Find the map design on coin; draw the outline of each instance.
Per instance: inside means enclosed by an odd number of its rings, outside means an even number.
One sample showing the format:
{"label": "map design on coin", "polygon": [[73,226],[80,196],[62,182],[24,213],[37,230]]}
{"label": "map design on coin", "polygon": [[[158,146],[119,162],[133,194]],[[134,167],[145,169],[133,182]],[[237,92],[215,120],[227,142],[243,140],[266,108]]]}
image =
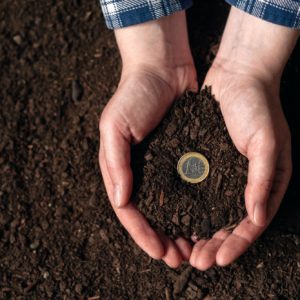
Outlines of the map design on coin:
{"label": "map design on coin", "polygon": [[178,163],[178,172],[183,180],[184,180],[191,183],[198,183],[202,181],[208,176],[209,170],[209,165],[207,160],[202,154],[194,152],[191,152],[186,154],[181,157]]}

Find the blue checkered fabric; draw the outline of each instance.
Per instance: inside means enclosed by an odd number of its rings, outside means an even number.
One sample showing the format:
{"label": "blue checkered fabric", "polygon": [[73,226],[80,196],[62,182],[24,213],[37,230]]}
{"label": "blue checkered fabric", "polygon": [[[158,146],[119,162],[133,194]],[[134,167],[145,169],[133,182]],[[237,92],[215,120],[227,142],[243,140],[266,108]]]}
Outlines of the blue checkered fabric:
{"label": "blue checkered fabric", "polygon": [[[192,0],[100,0],[101,7],[106,21],[107,27],[111,29],[115,29],[129,26],[160,18],[161,17],[169,15],[177,11],[189,8],[192,4]],[[246,12],[270,22],[289,27],[300,29],[300,0],[225,0],[230,4]]]}
{"label": "blue checkered fabric", "polygon": [[102,11],[108,28],[115,29],[137,24],[167,16],[177,11],[184,10],[188,8],[192,5],[192,0],[100,0]]}
{"label": "blue checkered fabric", "polygon": [[225,0],[230,4],[238,8],[255,16],[263,19],[270,22],[288,27],[300,29],[300,0]]}

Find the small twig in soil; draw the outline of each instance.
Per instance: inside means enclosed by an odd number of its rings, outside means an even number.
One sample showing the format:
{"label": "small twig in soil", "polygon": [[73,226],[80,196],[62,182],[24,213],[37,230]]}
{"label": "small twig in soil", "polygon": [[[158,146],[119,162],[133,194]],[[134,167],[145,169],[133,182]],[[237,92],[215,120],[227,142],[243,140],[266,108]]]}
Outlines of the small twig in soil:
{"label": "small twig in soil", "polygon": [[39,280],[36,280],[36,281],[28,285],[24,290],[24,292],[25,294],[29,292],[34,288],[35,288]]}
{"label": "small twig in soil", "polygon": [[170,300],[170,292],[168,288],[165,288],[165,296],[166,300]]}
{"label": "small twig in soil", "polygon": [[229,225],[226,227],[225,225],[224,230],[229,231],[233,229],[238,225],[236,224],[231,224],[233,225]]}
{"label": "small twig in soil", "polygon": [[146,269],[139,272],[142,273],[140,274],[150,272],[152,270],[150,269]]}
{"label": "small twig in soil", "polygon": [[100,299],[100,296],[91,296],[93,297],[89,297],[88,300],[96,300]]}
{"label": "small twig in soil", "polygon": [[162,189],[160,195],[159,199],[159,203],[160,207],[162,207],[164,203],[164,192]]}
{"label": "small twig in soil", "polygon": [[179,129],[172,135],[174,136],[177,132],[181,132],[183,128],[186,124],[189,119],[188,115],[187,117],[186,115],[183,121],[182,121],[180,126]]}
{"label": "small twig in soil", "polygon": [[222,175],[223,174],[219,173],[217,179],[217,185],[216,183],[215,194],[216,192],[216,195],[219,190],[222,179]]}

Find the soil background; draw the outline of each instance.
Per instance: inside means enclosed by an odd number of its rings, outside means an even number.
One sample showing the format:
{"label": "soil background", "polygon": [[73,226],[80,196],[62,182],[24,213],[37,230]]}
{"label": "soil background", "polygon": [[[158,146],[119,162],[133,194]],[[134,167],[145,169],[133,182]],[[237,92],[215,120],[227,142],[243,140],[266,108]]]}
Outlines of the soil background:
{"label": "soil background", "polygon": [[[133,242],[118,222],[107,200],[98,167],[97,154],[99,144],[98,121],[102,109],[117,87],[121,64],[112,31],[106,29],[97,1],[91,0],[57,1],[5,0],[0,2],[0,193],[0,299],[221,299],[299,299],[300,291],[300,178],[299,145],[300,44],[296,49],[286,69],[282,85],[282,99],[285,112],[292,131],[294,172],[291,183],[280,210],[274,221],[262,237],[237,262],[226,268],[215,267],[205,273],[195,270],[186,265],[176,270],[171,270],[162,262],[149,259]],[[228,11],[228,6],[222,1],[208,1],[197,1],[188,14],[191,44],[200,79],[203,79],[217,49]]]}

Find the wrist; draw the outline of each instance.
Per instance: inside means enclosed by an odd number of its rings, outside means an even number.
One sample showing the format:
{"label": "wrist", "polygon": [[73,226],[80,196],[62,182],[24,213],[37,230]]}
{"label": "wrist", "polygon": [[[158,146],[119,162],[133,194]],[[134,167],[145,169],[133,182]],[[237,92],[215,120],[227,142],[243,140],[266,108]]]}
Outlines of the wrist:
{"label": "wrist", "polygon": [[195,68],[189,45],[186,20],[185,11],[181,11],[171,15],[152,21],[116,30],[115,33],[122,60],[122,70],[121,83],[131,76],[141,76],[145,75],[151,77],[161,80],[168,84],[177,96],[182,93],[187,89],[194,90],[198,89],[197,78]]}
{"label": "wrist", "polygon": [[300,33],[292,29],[267,22],[241,11],[233,7],[231,10],[223,36],[219,51],[215,60],[214,66],[233,71],[242,75],[247,74],[267,82],[279,82],[281,75],[289,57],[294,48]]}
{"label": "wrist", "polygon": [[131,67],[137,64],[143,64],[156,65],[159,63],[162,65],[177,65],[191,62],[192,58],[189,46],[187,29],[185,11],[180,11],[169,16],[163,17],[159,19],[128,27],[116,30],[115,33],[123,64],[123,68]]}

